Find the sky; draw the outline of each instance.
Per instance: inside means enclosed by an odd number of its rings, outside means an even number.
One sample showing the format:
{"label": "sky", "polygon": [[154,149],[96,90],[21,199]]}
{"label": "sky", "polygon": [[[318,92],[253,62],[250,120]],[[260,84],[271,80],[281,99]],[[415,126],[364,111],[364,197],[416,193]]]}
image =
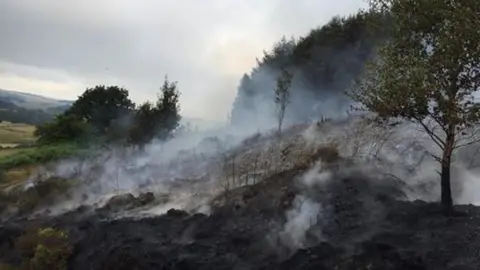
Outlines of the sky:
{"label": "sky", "polygon": [[139,0],[78,0],[74,1],[54,0],[0,0],[0,88],[38,94],[59,99],[73,100],[87,88],[100,84],[123,86],[129,90],[132,101],[139,102],[155,99],[166,74],[171,81],[178,81],[182,116],[221,121],[227,120],[240,78],[254,66],[256,57],[261,57],[263,50],[268,49],[284,35],[288,37],[299,37],[308,33],[311,29],[326,23],[335,15],[349,15],[366,6],[364,0]]}

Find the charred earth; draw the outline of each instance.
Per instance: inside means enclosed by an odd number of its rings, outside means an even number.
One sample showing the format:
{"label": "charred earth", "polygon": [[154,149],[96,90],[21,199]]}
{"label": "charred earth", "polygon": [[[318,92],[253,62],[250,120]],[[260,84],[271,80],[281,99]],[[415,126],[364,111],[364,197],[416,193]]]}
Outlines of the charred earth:
{"label": "charred earth", "polygon": [[[0,262],[20,270],[25,256],[18,247],[18,239],[34,228],[53,227],[68,233],[68,241],[72,248],[67,261],[68,269],[295,269],[436,269],[480,269],[479,249],[480,245],[480,209],[474,206],[456,206],[457,215],[448,217],[442,215],[437,205],[420,201],[405,202],[401,183],[393,178],[374,181],[355,172],[343,173],[333,170],[328,180],[307,184],[302,180],[304,173],[299,170],[291,170],[274,175],[257,184],[226,191],[211,201],[211,214],[190,213],[173,209],[160,216],[115,218],[109,213],[118,212],[120,207],[134,208],[146,201],[126,195],[116,200],[123,201],[117,208],[107,207],[99,209],[84,207],[55,217],[9,219],[0,226]],[[153,200],[152,195],[147,193],[148,201]],[[130,199],[133,203],[124,203]]]}

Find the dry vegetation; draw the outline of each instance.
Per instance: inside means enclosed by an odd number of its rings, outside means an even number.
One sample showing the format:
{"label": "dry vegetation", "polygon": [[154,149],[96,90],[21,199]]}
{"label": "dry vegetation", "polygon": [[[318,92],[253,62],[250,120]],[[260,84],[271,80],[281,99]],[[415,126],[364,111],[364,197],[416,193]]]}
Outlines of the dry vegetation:
{"label": "dry vegetation", "polygon": [[[9,148],[14,147],[19,145],[32,143],[36,140],[34,136],[35,127],[31,125],[20,123],[0,122],[0,145],[4,148]],[[3,155],[2,151],[0,151],[0,155]]]}
{"label": "dry vegetation", "polygon": [[[277,138],[275,134],[265,135],[256,134],[244,140],[240,146],[228,152],[222,156],[218,178],[223,179],[223,187],[225,190],[241,186],[255,184],[260,181],[280,172],[298,169],[305,169],[311,166],[318,161],[329,163],[338,160],[339,156],[337,143],[333,140],[328,139],[320,141],[316,144],[312,144],[311,139],[306,137],[305,133],[309,126],[307,125],[297,125],[289,128],[284,131],[281,138]],[[319,123],[319,127],[326,127],[323,123]]]}
{"label": "dry vegetation", "polygon": [[68,234],[64,231],[54,228],[48,227],[46,228],[32,228],[22,235],[14,240],[14,248],[20,253],[22,260],[20,266],[15,266],[3,263],[0,263],[0,270],[62,270],[67,269],[67,261],[73,250]]}
{"label": "dry vegetation", "polygon": [[75,180],[52,177],[51,178],[35,181],[26,189],[24,185],[20,185],[22,182],[18,185],[11,185],[6,188],[0,189],[0,213],[4,212],[14,214],[27,214],[32,213],[38,210],[46,209],[51,206],[60,201],[65,201],[69,199],[71,195],[71,192],[77,183]]}

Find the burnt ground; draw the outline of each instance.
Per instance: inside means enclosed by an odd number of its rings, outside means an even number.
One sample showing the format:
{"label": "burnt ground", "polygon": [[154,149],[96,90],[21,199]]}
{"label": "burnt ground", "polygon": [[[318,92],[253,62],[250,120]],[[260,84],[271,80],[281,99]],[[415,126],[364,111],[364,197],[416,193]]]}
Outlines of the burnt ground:
{"label": "burnt ground", "polygon": [[[10,221],[0,226],[0,261],[12,264],[18,263],[20,255],[13,246],[14,239],[33,226],[53,226],[67,230],[74,249],[68,264],[68,269],[114,269],[118,270],[147,269],[306,269],[366,270],[395,269],[457,269],[480,269],[480,208],[473,206],[456,206],[456,215],[446,217],[442,215],[438,205],[419,201],[405,202],[397,200],[403,196],[399,190],[399,183],[389,180],[374,182],[360,176],[336,175],[334,182],[317,186],[306,187],[297,181],[299,172],[292,171],[279,174],[254,186],[240,188],[227,192],[213,202],[212,215],[192,214],[173,209],[164,215],[150,218],[109,220],[105,213],[84,207],[70,213],[50,219],[27,221]],[[292,208],[299,194],[322,203],[323,209],[305,233],[304,246],[295,248],[281,237],[287,219],[285,213]]]}

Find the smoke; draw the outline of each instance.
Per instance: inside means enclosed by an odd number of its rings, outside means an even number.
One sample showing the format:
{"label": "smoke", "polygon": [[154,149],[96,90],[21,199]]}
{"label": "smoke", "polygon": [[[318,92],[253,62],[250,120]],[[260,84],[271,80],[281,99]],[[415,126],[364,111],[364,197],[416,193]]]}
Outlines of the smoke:
{"label": "smoke", "polygon": [[[278,119],[276,113],[274,90],[279,71],[263,66],[249,77],[244,77],[238,91],[236,100],[233,105],[230,120],[231,125],[249,133],[258,132],[264,132],[276,127]],[[284,128],[300,123],[311,123],[318,119],[327,118],[339,118],[346,117],[352,103],[344,94],[339,91],[330,91],[322,86],[316,87],[312,86],[305,77],[300,69],[291,69],[293,76],[292,86],[289,89],[289,100],[286,110],[284,121]]]}
{"label": "smoke", "polygon": [[[50,215],[56,215],[83,205],[90,205],[96,208],[102,207],[113,196],[130,193],[136,196],[146,192],[153,192],[158,199],[151,205],[118,213],[114,217],[140,217],[160,215],[173,208],[194,212],[210,213],[211,200],[228,189],[254,184],[280,172],[295,168],[317,149],[327,146],[336,148],[342,158],[333,166],[321,160],[311,163],[309,169],[305,170],[300,179],[300,193],[296,195],[290,208],[285,213],[285,222],[278,224],[279,228],[273,230],[269,238],[273,246],[281,246],[288,255],[293,251],[325,241],[347,243],[368,237],[376,230],[376,226],[388,212],[388,200],[413,200],[438,201],[440,196],[439,163],[430,156],[440,152],[421,128],[408,122],[396,121],[386,124],[377,122],[369,115],[333,119],[308,125],[286,127],[280,144],[277,137],[265,131],[254,136],[248,126],[244,128],[236,126],[200,131],[184,131],[168,142],[153,141],[142,151],[129,147],[108,149],[86,159],[69,159],[45,167],[37,176],[45,178],[56,176],[81,182],[73,190],[73,195],[50,208]],[[478,188],[478,171],[471,168],[471,160],[475,157],[477,145],[458,151],[452,172],[452,184],[455,203],[480,203]],[[279,150],[286,153],[283,161],[277,158]],[[231,184],[226,188],[226,180]]]}
{"label": "smoke", "polygon": [[[313,225],[318,224],[318,218],[321,218],[322,214],[322,205],[319,203],[300,195],[295,198],[293,202],[293,207],[289,210],[286,213],[287,222],[285,224],[283,229],[280,233],[282,244],[291,248],[296,249],[304,247],[307,242],[307,233]],[[323,235],[319,234],[316,240],[320,240]]]}
{"label": "smoke", "polygon": [[[279,243],[291,253],[295,250],[317,244],[322,241],[348,244],[370,237],[378,228],[378,224],[384,219],[389,210],[389,202],[396,200],[414,201],[419,200],[434,202],[440,199],[439,163],[431,155],[439,155],[440,151],[418,125],[403,121],[396,121],[389,125],[378,123],[370,117],[366,116],[326,122],[309,126],[301,135],[309,147],[319,147],[323,145],[336,145],[343,159],[333,167],[321,161],[315,163],[300,177],[301,192],[296,196],[291,208],[285,212],[286,222],[274,234],[279,239],[275,244]],[[474,143],[473,148],[459,149],[456,154],[451,173],[452,192],[455,204],[480,204],[479,189],[479,169],[472,169],[472,162],[480,146]]]}
{"label": "smoke", "polygon": [[[406,122],[399,122],[394,125],[379,124],[367,116],[331,120],[306,126],[293,126],[285,130],[282,143],[277,145],[275,136],[265,133],[253,136],[247,131],[240,132],[232,127],[201,131],[186,131],[168,142],[153,141],[142,151],[129,147],[124,148],[118,147],[90,155],[88,159],[70,159],[51,164],[40,170],[33,176],[29,186],[37,179],[55,176],[80,182],[66,201],[55,206],[53,213],[60,213],[82,205],[100,206],[113,196],[120,194],[130,193],[137,196],[146,192],[153,192],[156,196],[169,197],[168,201],[140,211],[145,214],[158,215],[171,208],[178,208],[193,211],[209,212],[209,200],[225,191],[225,181],[229,181],[228,188],[255,183],[270,176],[276,172],[293,168],[316,149],[326,145],[336,148],[342,158],[362,168],[361,174],[380,179],[394,179],[404,184],[402,190],[405,194],[405,200],[414,200],[437,201],[439,197],[438,162],[431,157],[431,153],[438,154],[438,151],[425,133],[416,126]],[[479,203],[476,186],[478,171],[466,169],[475,153],[470,150],[457,153],[457,159],[452,171],[452,186],[455,203]],[[319,163],[305,173],[302,183],[307,187],[312,187],[339,176]],[[308,197],[306,205],[301,204],[288,215],[293,216],[298,212],[299,220],[311,215],[311,212],[304,214],[302,209],[318,209],[315,205],[309,207],[309,200],[313,199]],[[277,159],[278,147],[289,149],[284,161]],[[347,172],[351,164],[340,169]],[[290,224],[298,224],[297,220]],[[308,226],[300,225],[308,230]]]}
{"label": "smoke", "polygon": [[[64,160],[46,166],[40,169],[31,178],[27,186],[37,181],[57,177],[63,178],[73,182],[78,182],[72,190],[68,200],[49,208],[53,215],[73,209],[81,205],[101,206],[110,198],[116,195],[129,193],[136,195],[147,192],[152,192],[159,197],[168,194],[170,207],[175,207],[197,211],[208,212],[208,206],[196,206],[217,192],[218,187],[211,183],[217,181],[218,169],[218,154],[229,150],[243,138],[233,137],[225,130],[216,130],[204,131],[186,131],[167,142],[153,141],[145,147],[144,151],[130,147],[114,147],[91,152],[87,158],[76,158]],[[163,210],[158,208],[150,210],[151,214],[160,214]]]}

